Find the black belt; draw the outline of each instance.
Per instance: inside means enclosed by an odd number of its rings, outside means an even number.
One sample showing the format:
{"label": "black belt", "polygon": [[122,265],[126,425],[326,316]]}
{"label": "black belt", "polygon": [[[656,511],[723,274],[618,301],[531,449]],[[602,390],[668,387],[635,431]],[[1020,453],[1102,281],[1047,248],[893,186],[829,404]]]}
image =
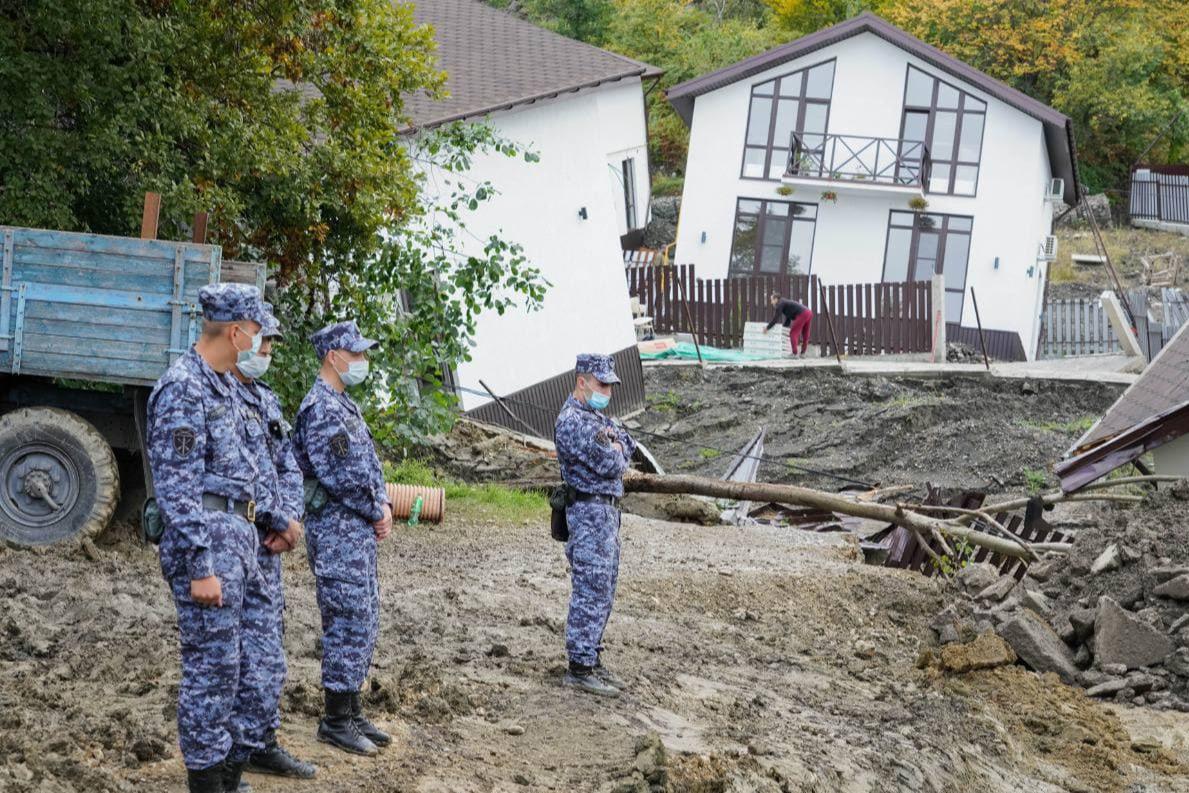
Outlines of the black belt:
{"label": "black belt", "polygon": [[256,504],[255,500],[242,501],[211,493],[204,493],[202,497],[202,504],[205,509],[218,512],[230,512],[246,518],[249,522],[254,523],[256,516]]}
{"label": "black belt", "polygon": [[618,497],[604,494],[586,493],[578,491],[574,491],[574,501],[579,502],[594,502],[606,504],[614,508],[618,509],[620,505],[620,498]]}

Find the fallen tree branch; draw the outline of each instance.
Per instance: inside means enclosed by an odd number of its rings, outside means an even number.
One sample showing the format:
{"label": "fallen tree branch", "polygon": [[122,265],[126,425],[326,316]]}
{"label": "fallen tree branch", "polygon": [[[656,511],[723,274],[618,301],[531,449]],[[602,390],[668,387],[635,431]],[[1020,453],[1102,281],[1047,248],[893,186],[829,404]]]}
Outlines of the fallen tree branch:
{"label": "fallen tree branch", "polygon": [[624,479],[625,492],[677,493],[694,494],[740,501],[771,502],[810,507],[895,524],[920,534],[928,535],[935,529],[947,537],[961,539],[1000,554],[1017,558],[1027,558],[1033,555],[1027,546],[969,528],[956,522],[931,518],[917,512],[895,506],[853,500],[839,495],[793,485],[724,481],[689,475],[668,475],[662,476],[630,472]]}
{"label": "fallen tree branch", "polygon": [[[1107,501],[1125,503],[1140,503],[1144,500],[1144,496],[1118,493],[1082,493],[1066,494],[1058,492],[1041,495],[1042,502],[1046,505],[1068,502],[1091,501]],[[1033,497],[1024,497],[982,507],[984,511],[996,513],[1010,511],[1027,506]]]}
{"label": "fallen tree branch", "polygon": [[[981,519],[996,529],[1007,539],[1017,544],[1026,552],[1036,547],[1024,542],[1011,532],[1001,523],[984,510],[975,510],[942,505],[919,505],[913,509],[924,511],[943,512],[954,512],[968,517],[972,519]],[[1035,560],[1039,558],[1035,553],[1029,553],[1030,557]]]}

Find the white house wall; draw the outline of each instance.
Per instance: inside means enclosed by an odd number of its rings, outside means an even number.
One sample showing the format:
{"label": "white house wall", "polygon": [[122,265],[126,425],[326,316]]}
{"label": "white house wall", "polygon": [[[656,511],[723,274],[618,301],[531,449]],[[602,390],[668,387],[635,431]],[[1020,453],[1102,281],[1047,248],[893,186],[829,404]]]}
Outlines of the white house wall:
{"label": "white house wall", "polygon": [[791,197],[778,195],[779,182],[740,178],[751,87],[773,77],[836,58],[827,133],[889,138],[899,138],[907,67],[909,63],[987,102],[977,197],[928,194],[929,212],[973,216],[963,325],[974,326],[969,287],[976,289],[984,327],[1018,332],[1030,358],[1034,353],[1043,284],[1043,265],[1037,262],[1038,247],[1050,229],[1049,209],[1044,200],[1050,175],[1041,122],[926,63],[871,33],[863,33],[762,73],[698,97],[695,103],[676,251],[677,261],[696,264],[698,276],[715,278],[727,276],[736,202],[741,197],[818,204],[811,270],[827,284],[873,282],[881,280],[889,215],[891,209],[906,210],[907,195],[839,196],[836,204],[820,201],[821,190],[833,189],[828,181],[812,187],[797,185]]}
{"label": "white house wall", "polygon": [[[619,239],[623,217],[623,197],[616,197],[608,170],[609,155],[619,152],[638,152],[638,167],[647,173],[645,124],[640,80],[635,79],[499,113],[488,120],[498,134],[538,153],[539,163],[492,153],[475,157],[469,178],[491,181],[500,194],[475,213],[465,213],[469,244],[481,251],[482,240],[494,232],[523,246],[528,259],[552,284],[545,296],[542,310],[530,312],[519,306],[501,315],[487,311],[479,319],[471,361],[458,367],[460,386],[477,390],[481,379],[500,395],[532,385],[571,368],[578,352],[614,353],[635,343]],[[466,393],[462,396],[463,408],[470,410],[489,400]],[[647,175],[639,180],[641,200],[647,202]],[[578,217],[585,206],[587,219]]]}

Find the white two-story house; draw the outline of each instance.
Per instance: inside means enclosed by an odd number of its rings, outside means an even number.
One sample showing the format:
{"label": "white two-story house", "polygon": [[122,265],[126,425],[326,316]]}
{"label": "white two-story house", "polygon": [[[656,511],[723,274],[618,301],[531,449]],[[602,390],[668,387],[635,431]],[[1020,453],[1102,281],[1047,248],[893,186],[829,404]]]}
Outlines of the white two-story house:
{"label": "white two-story house", "polygon": [[[453,374],[465,410],[480,418],[522,429],[485,395],[483,386],[512,399],[508,406],[542,435],[550,438],[555,416],[574,383],[570,375],[578,352],[613,354],[624,382],[611,408],[615,411],[643,405],[643,382],[624,273],[621,237],[645,227],[650,193],[644,87],[662,74],[657,68],[550,32],[478,0],[414,0],[414,19],[433,28],[439,65],[447,74],[446,98],[411,95],[405,104],[414,124],[409,134],[415,145],[418,133],[455,122],[490,124],[499,135],[538,155],[536,163],[494,152],[476,155],[465,179],[491,182],[498,194],[473,213],[463,212],[466,228],[457,238],[468,251],[479,252],[492,233],[522,245],[528,259],[550,283],[540,311],[488,311],[479,317],[470,361],[462,363]],[[426,200],[450,196],[449,174],[426,173]]]}
{"label": "white two-story house", "polygon": [[1014,347],[1011,357],[1034,356],[1048,262],[1055,256],[1051,201],[1075,203],[1078,187],[1070,121],[1066,116],[924,43],[869,12],[862,15],[669,89],[668,99],[691,130],[676,252],[678,261],[696,264],[700,277],[778,273],[816,274],[826,285],[944,278],[944,310],[950,339],[977,340],[970,292],[976,292],[982,324]]}

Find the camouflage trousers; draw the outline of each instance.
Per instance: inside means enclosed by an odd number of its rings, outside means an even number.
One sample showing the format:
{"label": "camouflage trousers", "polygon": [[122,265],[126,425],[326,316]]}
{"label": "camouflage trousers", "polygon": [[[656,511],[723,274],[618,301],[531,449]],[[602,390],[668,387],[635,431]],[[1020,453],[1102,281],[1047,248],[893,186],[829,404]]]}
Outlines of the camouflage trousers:
{"label": "camouflage trousers", "polygon": [[567,654],[571,662],[587,666],[596,666],[602,646],[602,639],[612,608],[617,583],[620,551],[619,529],[620,525],[620,511],[609,505],[597,502],[579,502],[567,507],[566,513],[570,534],[566,547],[566,555],[571,567],[572,589],[566,627]]}
{"label": "camouflage trousers", "polygon": [[323,629],[322,685],[324,689],[337,692],[355,692],[361,689],[369,671],[378,632],[379,600],[378,583],[375,572],[371,571],[363,580],[350,581],[316,575],[316,588]]}
{"label": "camouflage trousers", "polygon": [[215,573],[221,585],[223,603],[222,607],[200,606],[191,597],[191,579],[183,569],[168,577],[178,616],[181,663],[177,713],[179,740],[185,766],[195,771],[221,763],[229,755],[233,745],[244,741],[237,729],[242,656],[241,649],[245,604],[261,596],[262,583],[259,574],[233,554],[215,554]]}
{"label": "camouflage trousers", "polygon": [[284,595],[281,574],[281,557],[260,546],[257,560],[263,584],[245,593],[241,635],[240,680],[233,720],[233,734],[235,741],[229,756],[232,761],[245,761],[252,752],[270,744],[280,723],[279,704],[287,669],[283,644]]}

